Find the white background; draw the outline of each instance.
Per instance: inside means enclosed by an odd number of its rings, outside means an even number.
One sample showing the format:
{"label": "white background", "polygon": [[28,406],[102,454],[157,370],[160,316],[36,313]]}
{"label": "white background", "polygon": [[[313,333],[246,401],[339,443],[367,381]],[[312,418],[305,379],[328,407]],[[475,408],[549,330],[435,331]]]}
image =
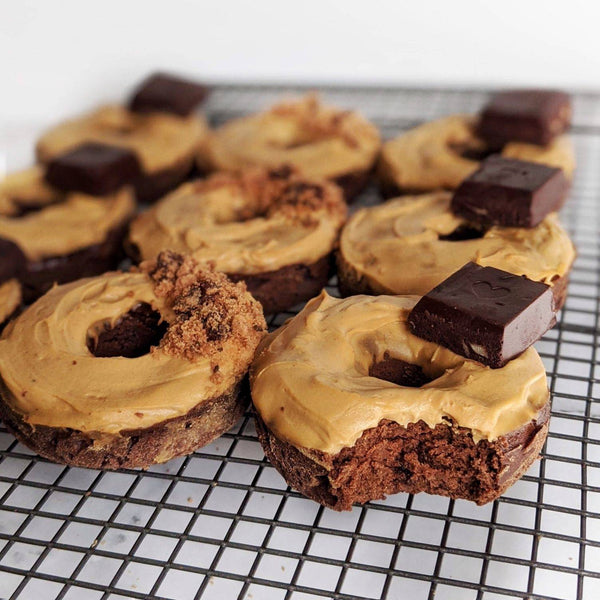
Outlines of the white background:
{"label": "white background", "polygon": [[102,100],[121,97],[141,76],[159,67],[211,80],[342,82],[434,85],[550,85],[588,89],[600,89],[600,17],[595,0],[450,0],[446,1],[304,0],[253,0],[172,1],[137,0],[0,0],[0,51],[2,70],[0,85],[0,123],[20,121],[47,122],[89,107]]}

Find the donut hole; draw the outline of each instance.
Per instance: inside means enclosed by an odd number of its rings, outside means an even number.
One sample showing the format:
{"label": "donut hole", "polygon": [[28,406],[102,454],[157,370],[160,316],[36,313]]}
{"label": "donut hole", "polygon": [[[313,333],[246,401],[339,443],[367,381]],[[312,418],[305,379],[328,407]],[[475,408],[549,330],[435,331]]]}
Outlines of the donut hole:
{"label": "donut hole", "polygon": [[96,324],[88,331],[87,340],[87,347],[95,357],[117,357],[136,358],[149,353],[151,347],[158,345],[166,332],[168,324],[161,320],[161,315],[146,303],[140,303],[118,319],[114,324],[103,322]]}
{"label": "donut hole", "polygon": [[371,365],[369,369],[369,376],[390,382],[401,386],[418,388],[434,380],[425,374],[420,366],[403,360],[391,357],[386,351],[382,360]]}
{"label": "donut hole", "polygon": [[497,153],[498,149],[491,148],[487,146],[464,143],[449,144],[450,149],[459,156],[468,160],[478,161],[482,161],[492,155]]}
{"label": "donut hole", "polygon": [[487,229],[480,226],[469,224],[462,224],[448,234],[438,234],[438,239],[444,241],[456,242],[470,240],[479,239],[483,237],[487,231]]}

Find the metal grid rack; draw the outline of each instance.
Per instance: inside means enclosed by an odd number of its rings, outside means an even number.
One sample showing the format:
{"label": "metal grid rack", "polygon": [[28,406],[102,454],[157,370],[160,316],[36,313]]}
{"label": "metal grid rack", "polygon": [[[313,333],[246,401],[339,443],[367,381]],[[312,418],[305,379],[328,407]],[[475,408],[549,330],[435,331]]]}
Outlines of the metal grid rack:
{"label": "metal grid rack", "polygon": [[[576,95],[576,111],[573,135],[577,148],[579,165],[572,196],[562,216],[580,252],[571,276],[570,293],[559,325],[537,345],[546,366],[553,399],[553,417],[543,458],[500,499],[484,507],[434,496],[400,494],[341,514],[325,509],[293,492],[264,458],[249,414],[219,440],[189,456],[143,471],[104,472],[57,466],[35,456],[0,427],[0,598],[86,600],[136,598],[286,600],[373,598],[424,600],[586,599],[600,598],[600,355],[598,351],[600,291],[600,95]],[[456,111],[476,111],[485,97],[481,91],[325,88],[326,99],[360,110],[379,125],[387,138],[420,121]],[[281,87],[217,86],[206,110],[215,123],[268,105],[282,93]],[[375,190],[368,190],[358,204],[378,202]],[[293,313],[275,315],[271,324],[276,326]]]}

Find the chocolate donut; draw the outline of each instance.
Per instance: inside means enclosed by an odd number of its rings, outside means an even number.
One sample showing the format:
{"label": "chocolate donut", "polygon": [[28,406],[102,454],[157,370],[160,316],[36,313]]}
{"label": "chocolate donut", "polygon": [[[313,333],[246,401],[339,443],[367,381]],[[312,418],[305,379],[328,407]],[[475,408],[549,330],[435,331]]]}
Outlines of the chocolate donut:
{"label": "chocolate donut", "polygon": [[418,298],[407,296],[358,296],[337,300],[323,292],[299,313],[262,342],[251,370],[251,393],[256,415],[258,436],[268,458],[291,486],[310,498],[335,510],[349,510],[353,505],[400,492],[424,492],[471,500],[481,505],[494,500],[521,476],[539,455],[548,431],[549,397],[545,369],[537,352],[531,347],[500,369],[492,369],[411,334],[406,321]]}
{"label": "chocolate donut", "polygon": [[243,284],[230,282],[225,275],[200,267],[194,260],[171,253],[161,253],[156,260],[143,264],[140,271],[127,273],[113,272],[55,287],[8,325],[0,341],[0,374],[2,378],[1,418],[18,439],[44,457],[68,465],[106,469],[144,467],[195,451],[229,429],[242,413],[248,397],[244,390],[246,373],[255,350],[267,327],[260,306],[247,292]]}
{"label": "chocolate donut", "polygon": [[234,173],[214,174],[207,179],[186,183],[133,221],[127,244],[131,253],[139,259],[153,258],[160,250],[169,249],[190,254],[202,262],[212,261],[218,270],[227,273],[234,281],[245,280],[249,290],[262,304],[266,314],[286,309],[317,294],[327,282],[331,271],[331,255],[346,217],[347,210],[341,190],[330,182],[310,179],[284,168],[269,171],[256,168]]}
{"label": "chocolate donut", "polygon": [[[29,302],[43,293],[56,282],[63,283],[82,277],[98,274],[115,267],[122,256],[122,242],[127,225],[135,210],[135,203],[130,188],[124,188],[102,198],[79,193],[61,193],[46,183],[42,166],[32,168],[9,175],[0,183],[0,239],[11,241],[24,257],[24,265],[15,276],[22,282],[24,299]],[[11,257],[2,253],[0,257],[0,270],[12,261]]]}
{"label": "chocolate donut", "polygon": [[178,185],[191,171],[198,148],[207,136],[208,128],[204,119],[196,115],[185,116],[164,112],[134,112],[122,106],[110,105],[100,108],[90,113],[62,123],[45,132],[37,142],[36,151],[38,159],[44,163],[48,163],[67,152],[87,143],[95,143],[122,148],[132,151],[138,159],[142,172],[134,183],[138,199],[142,201],[153,201]]}
{"label": "chocolate donut", "polygon": [[[467,177],[479,168],[479,159],[493,152],[477,134],[478,117],[467,115],[453,115],[425,123],[383,144],[377,167],[377,175],[383,192],[388,196],[404,193],[419,192],[443,189],[454,189]],[[572,179],[575,163],[573,146],[568,136],[562,134],[545,146],[541,146],[520,142],[508,142],[501,150],[502,156],[533,162],[538,162],[563,169],[566,177]]]}
{"label": "chocolate donut", "polygon": [[390,200],[380,205],[359,210],[351,218],[342,231],[337,259],[340,290],[343,295],[358,294],[425,294],[469,261],[485,266],[491,266],[552,285],[557,307],[561,307],[565,301],[568,275],[575,256],[574,246],[559,222],[557,213],[549,214],[537,227],[525,228],[492,226],[487,228],[470,224],[464,219],[453,214],[450,206],[452,194],[444,191],[416,196],[408,196]]}
{"label": "chocolate donut", "polygon": [[309,178],[322,178],[332,180],[343,188],[347,199],[353,198],[366,184],[380,146],[380,137],[376,127],[356,112],[339,109],[321,104],[316,96],[312,94],[295,101],[281,103],[264,112],[230,121],[211,134],[199,154],[198,163],[201,170],[236,170],[251,166],[275,168],[285,164],[297,169]]}

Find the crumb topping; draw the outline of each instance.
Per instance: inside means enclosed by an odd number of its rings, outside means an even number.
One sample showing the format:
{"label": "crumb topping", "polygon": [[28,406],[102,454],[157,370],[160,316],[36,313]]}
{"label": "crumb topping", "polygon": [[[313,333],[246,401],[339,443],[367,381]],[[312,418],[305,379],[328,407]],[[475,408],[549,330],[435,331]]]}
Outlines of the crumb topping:
{"label": "crumb topping", "polygon": [[341,223],[347,218],[347,208],[341,189],[332,182],[308,180],[288,164],[274,169],[252,168],[237,172],[221,172],[210,176],[206,179],[198,181],[198,192],[213,190],[229,186],[238,189],[247,200],[246,204],[238,213],[237,217],[241,221],[262,216],[269,218],[281,215],[292,220],[296,220],[308,225],[318,220],[316,213],[325,212]]}
{"label": "crumb topping", "polygon": [[316,93],[310,93],[300,99],[283,102],[271,107],[271,114],[294,118],[298,121],[302,130],[315,139],[324,139],[339,136],[349,146],[354,148],[359,146],[360,142],[356,132],[356,120],[352,117],[356,114],[349,110],[342,110],[324,106]]}
{"label": "crumb topping", "polygon": [[[169,251],[162,251],[155,260],[142,263],[139,268],[153,280],[156,295],[165,298],[175,317],[160,343],[159,348],[171,355],[193,360],[202,357],[213,357],[223,350],[225,342],[229,345],[227,350],[247,354],[249,348],[255,348],[266,331],[266,324],[261,305],[251,296],[243,282],[232,283],[225,274],[215,271],[213,265],[200,265],[194,258]],[[213,377],[220,377],[219,368],[217,362],[213,366]]]}

